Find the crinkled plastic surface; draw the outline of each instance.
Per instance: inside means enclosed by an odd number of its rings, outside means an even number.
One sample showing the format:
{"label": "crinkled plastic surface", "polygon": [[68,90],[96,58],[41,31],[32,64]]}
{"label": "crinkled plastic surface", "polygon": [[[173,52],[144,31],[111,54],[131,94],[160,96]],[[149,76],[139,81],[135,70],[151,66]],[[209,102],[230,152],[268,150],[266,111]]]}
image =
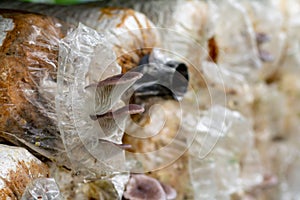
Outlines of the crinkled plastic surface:
{"label": "crinkled plastic surface", "polygon": [[284,21],[284,28],[286,35],[286,40],[284,48],[283,56],[280,64],[283,66],[276,71],[280,73],[285,73],[289,72],[294,73],[299,73],[299,67],[298,69],[299,63],[300,61],[298,56],[299,52],[299,48],[298,44],[300,40],[299,32],[300,24],[300,20],[299,14],[300,8],[299,1],[295,0],[289,0],[287,1],[278,1],[272,2],[271,0],[271,4],[275,5],[276,9],[280,11],[282,13]]}
{"label": "crinkled plastic surface", "polygon": [[[97,174],[112,172],[116,170],[124,170],[124,152],[115,145],[108,143],[101,143],[98,139],[105,139],[106,136],[97,122],[91,119],[90,115],[95,113],[96,101],[95,91],[86,90],[86,86],[104,79],[105,77],[120,73],[120,68],[115,62],[116,57],[109,44],[102,35],[92,29],[81,24],[75,30],[62,40],[60,47],[60,66],[58,74],[58,94],[56,100],[60,131],[68,154],[74,167],[83,170],[89,170],[93,171]],[[104,94],[102,98],[111,98],[111,94]],[[121,138],[122,134],[117,137]]]}
{"label": "crinkled plastic surface", "polygon": [[[8,19],[13,19],[14,25],[11,20],[2,21],[4,25],[3,33],[12,27],[20,28],[7,33],[7,37],[2,44],[1,61],[3,63],[1,85],[4,91],[1,95],[1,102],[4,106],[1,128],[1,136],[17,144],[27,146],[61,165],[65,165],[75,170],[90,167],[82,172],[82,176],[97,177],[117,169],[124,170],[124,153],[115,145],[108,143],[102,143],[100,148],[94,144],[100,142],[95,138],[105,137],[97,121],[93,121],[90,117],[94,112],[95,93],[87,92],[89,96],[81,97],[84,87],[121,72],[121,68],[114,62],[116,57],[109,43],[105,41],[104,36],[82,25],[77,31],[69,34],[62,45],[60,57],[68,60],[58,67],[58,42],[64,35],[66,26],[61,25],[56,19],[35,14],[1,11],[1,16]],[[122,136],[122,127],[115,137],[115,142],[120,143]],[[61,99],[65,106],[72,106],[70,112],[61,105],[60,98],[68,95],[69,99]],[[73,128],[74,134],[70,140],[65,134]],[[93,132],[91,129],[95,126],[99,128]],[[64,127],[58,130],[58,123]],[[75,89],[79,89],[81,93],[76,93]],[[23,35],[16,35],[20,30]],[[102,96],[109,98],[109,93]],[[69,158],[74,165],[69,165]],[[91,127],[85,129],[84,124]],[[87,149],[94,153],[95,158]],[[57,90],[61,96],[56,96]],[[95,162],[99,157],[101,161]],[[57,69],[60,73],[57,77]],[[76,144],[71,146],[72,141]],[[59,107],[56,111],[55,106]]]}
{"label": "crinkled plastic surface", "polygon": [[254,122],[256,126],[256,131],[259,135],[260,138],[270,138],[268,139],[279,137],[285,137],[286,122],[285,119],[287,116],[288,109],[288,105],[287,99],[284,94],[280,91],[278,89],[275,85],[270,87],[266,88],[266,85],[262,84],[255,87],[255,97],[256,95],[253,111],[254,117]]}
{"label": "crinkled plastic surface", "polygon": [[54,179],[52,178],[40,178],[32,181],[27,187],[21,199],[22,200],[41,200],[39,199],[48,200],[61,200],[63,199],[61,195],[58,187]]}
{"label": "crinkled plastic surface", "polygon": [[214,25],[217,14],[214,12],[214,6],[211,2],[207,1],[187,0],[175,0],[171,3],[167,1],[159,0],[152,0],[145,2],[137,2],[133,0],[127,1],[122,4],[118,1],[109,1],[108,5],[112,6],[116,6],[121,5],[132,8],[145,14],[157,27],[162,28],[167,28],[172,29],[181,33],[184,35],[188,35],[194,39],[199,42],[211,37],[212,35],[213,23]]}
{"label": "crinkled plastic surface", "polygon": [[[211,1],[185,0],[176,0],[171,3],[169,1],[155,0],[139,2],[133,0],[124,2],[114,1],[103,1],[86,5],[64,6],[58,6],[38,4],[14,3],[3,3],[2,6],[8,8],[18,8],[54,16],[76,25],[80,22],[93,28],[101,32],[110,32],[111,41],[115,44],[115,48],[118,56],[123,55],[118,60],[119,64],[128,68],[131,63],[137,64],[139,58],[150,52],[152,47],[156,46],[158,42],[162,48],[170,49],[184,57],[187,57],[198,66],[201,65],[201,61],[207,58],[209,50],[203,49],[208,46],[207,40],[213,37],[215,25],[218,16],[215,4]],[[130,8],[132,9],[120,9],[115,7]],[[159,42],[158,36],[163,37]],[[126,44],[119,48],[119,44]],[[154,25],[158,30],[153,29]],[[129,56],[132,60],[128,61]],[[143,41],[142,45],[139,41]]]}
{"label": "crinkled plastic surface", "polygon": [[[261,73],[259,78],[267,78],[273,75],[280,65],[280,61],[282,58],[287,39],[287,33],[284,29],[284,16],[282,12],[278,9],[269,1],[248,1],[244,0],[241,3],[250,19],[251,23],[256,34],[257,46],[258,51],[260,55],[260,59],[263,61],[262,66]],[[271,60],[267,61],[266,58],[267,57],[271,58]],[[262,35],[265,39],[261,38]]]}
{"label": "crinkled plastic surface", "polygon": [[42,15],[5,10],[0,10],[1,37],[0,56],[1,67],[0,72],[1,77],[0,82],[1,91],[0,100],[1,107],[0,124],[0,136],[17,145],[26,146],[44,156],[56,161],[61,164],[67,164],[67,159],[64,153],[64,148],[57,127],[57,121],[55,108],[56,78],[58,47],[59,40],[64,37],[69,26],[60,22],[54,18]]}
{"label": "crinkled plastic surface", "polygon": [[[0,4],[4,8],[18,8],[25,10],[38,12],[57,17],[63,20],[76,24],[80,21],[96,29],[108,25],[99,23],[99,16],[103,15],[102,17],[109,13],[114,13],[123,12],[122,9],[113,9],[116,7],[124,7],[131,8],[146,15],[156,26],[160,27],[173,29],[185,35],[188,35],[199,42],[211,37],[213,33],[213,27],[217,15],[214,9],[215,6],[211,2],[192,0],[175,0],[171,2],[160,0],[152,0],[144,2],[139,2],[132,0],[121,2],[119,1],[109,0],[105,1],[97,2],[85,5],[65,6],[59,6],[40,4],[32,4],[16,2],[12,3],[8,3],[8,2]],[[100,8],[105,8],[99,10]]]}
{"label": "crinkled plastic surface", "polygon": [[105,8],[101,9],[97,8],[97,12],[94,12],[94,15],[98,16],[99,20],[95,21],[91,19],[82,17],[78,19],[78,20],[100,32],[104,33],[108,40],[112,45],[117,55],[117,59],[118,63],[122,66],[122,71],[125,72],[132,68],[137,66],[140,60],[143,56],[147,55],[151,52],[153,47],[159,45],[160,41],[159,35],[154,27],[154,24],[143,14],[133,10],[129,9],[123,9]]}
{"label": "crinkled plastic surface", "polygon": [[[150,1],[144,2],[124,1],[124,5],[142,11],[156,25],[174,29],[180,33],[158,34],[162,37],[160,46],[172,50],[179,50],[184,57],[190,57],[196,65],[197,69],[201,69],[207,82],[197,82],[199,77],[191,67],[191,79],[192,85],[197,92],[201,107],[196,109],[205,109],[199,116],[192,108],[184,107],[183,128],[190,143],[194,138],[192,134],[196,126],[199,134],[190,151],[190,168],[191,177],[195,190],[195,199],[229,199],[233,193],[253,199],[298,199],[299,195],[297,188],[299,181],[297,174],[299,166],[299,108],[298,104],[299,92],[299,83],[298,79],[299,69],[299,0],[237,1],[233,0],[215,1],[183,1]],[[109,39],[117,53],[117,57],[139,46],[137,41],[150,41],[146,46],[153,46],[157,40],[148,40],[157,33],[143,34],[139,31],[129,33],[134,35],[134,45],[130,44],[128,35],[122,35],[130,28],[138,28],[138,21],[143,25],[149,23],[145,16],[136,13],[131,10],[98,9],[103,5],[120,5],[119,1],[97,3],[98,8],[90,8],[81,12],[68,8],[50,10],[48,6],[31,8],[38,9],[42,12],[52,12],[73,23],[81,21],[103,33]],[[67,150],[73,153],[72,158],[76,166],[81,155],[88,155],[87,158],[97,151],[90,151],[91,143],[84,138],[82,144],[76,149]],[[193,39],[201,44],[205,44],[208,38],[215,40],[215,59],[206,59],[207,55],[195,47],[198,47],[188,39]],[[128,69],[135,66],[143,55],[150,53],[146,52],[132,53],[132,60],[127,63],[128,57],[118,59],[119,64]],[[177,113],[173,107],[171,105],[168,113],[173,122],[169,124],[162,139],[166,139],[172,130],[170,124],[177,124]],[[159,108],[153,108],[156,118],[147,131],[157,128],[160,124],[162,113]],[[196,100],[189,90],[185,100],[192,104]],[[210,95],[204,94],[206,84],[212,88]],[[221,107],[205,110],[215,104],[228,107],[232,110]],[[110,141],[119,141],[122,135],[117,133]],[[155,143],[147,143],[142,149],[152,149]],[[75,155],[84,147],[88,149],[86,154]],[[154,155],[149,159],[149,163],[154,160],[160,162],[159,157]],[[73,119],[78,119],[78,112],[72,111]],[[82,130],[85,124],[80,122],[76,129]],[[78,95],[73,95],[73,99],[85,99]],[[72,107],[76,108],[78,101],[73,101]],[[80,166],[91,165],[88,158],[87,162]],[[165,155],[172,155],[173,151],[167,151]],[[125,48],[118,48],[119,44],[124,44]],[[87,116],[90,108],[85,106]],[[103,144],[105,150],[110,144]],[[11,29],[10,24],[3,29]],[[264,176],[264,172],[272,173]],[[229,114],[224,116],[224,110]],[[7,32],[0,36],[5,37]],[[126,20],[122,21],[122,15]],[[95,78],[96,83],[100,79]],[[277,177],[279,182],[274,181]],[[187,35],[188,37],[177,37]],[[212,40],[207,42],[213,44]],[[93,122],[98,125],[97,120]],[[204,154],[208,156],[203,159]]]}
{"label": "crinkled plastic surface", "polygon": [[[189,150],[191,154],[189,163],[190,165],[190,173],[195,195],[196,196],[202,199],[225,198],[229,198],[230,195],[240,190],[259,184],[262,180],[261,162],[259,155],[255,153],[253,131],[250,123],[239,113],[220,106],[214,106],[204,114],[197,126],[198,132],[194,142]],[[207,182],[202,176],[208,177],[211,181]],[[198,190],[199,187],[206,188],[203,190]]]}
{"label": "crinkled plastic surface", "polygon": [[[137,2],[133,0],[131,1],[126,1],[123,6],[129,7],[145,14],[154,24],[156,26],[161,37],[161,47],[165,49],[171,50],[171,53],[178,54],[192,62],[194,66],[200,68],[201,62],[207,58],[209,53],[209,49],[207,49],[208,42],[213,36],[216,22],[218,15],[216,11],[216,5],[211,1],[185,0],[175,0],[170,3],[170,1],[156,0],[152,0],[145,2]],[[117,1],[111,1],[108,5],[117,6],[121,4]]]}
{"label": "crinkled plastic surface", "polygon": [[218,63],[232,67],[236,70],[250,77],[254,74],[252,74],[257,68],[261,68],[262,65],[256,45],[255,33],[249,17],[247,14],[246,10],[238,1],[232,0],[217,2],[218,7],[217,11],[221,17],[216,21],[215,30],[215,36],[218,46],[220,53],[218,60]]}
{"label": "crinkled plastic surface", "polygon": [[93,198],[102,200],[111,199],[117,199],[121,198],[124,190],[124,187],[128,180],[129,174],[125,173],[111,176],[104,179],[99,179],[91,180],[84,182],[75,182],[76,178],[72,172],[63,168],[58,168],[52,162],[51,167],[51,177],[53,177],[59,187],[63,199],[86,200]]}
{"label": "crinkled plastic surface", "polygon": [[203,62],[202,69],[203,67],[203,72],[207,85],[211,87],[209,94],[202,92],[200,97],[202,101],[201,100],[201,104],[205,105],[209,105],[210,101],[212,101],[216,104],[225,106],[231,109],[239,111],[248,116],[252,111],[248,107],[253,102],[254,98],[253,90],[250,84],[242,73],[237,72],[230,67],[225,66],[220,64],[218,65],[212,62],[207,62]]}
{"label": "crinkled plastic surface", "polygon": [[213,30],[215,22],[217,16],[214,5],[210,2],[191,0],[193,1],[181,0],[176,0],[171,3],[167,1],[152,1],[133,3],[132,7],[137,10],[145,14],[159,28],[167,29],[170,31],[161,31],[162,35],[163,48],[169,49],[176,53],[180,53],[180,56],[186,57],[190,60],[198,65],[206,58],[207,54],[203,48],[207,45],[207,40],[212,37]]}
{"label": "crinkled plastic surface", "polygon": [[56,17],[60,19],[76,26],[80,23],[82,23],[104,34],[112,45],[117,55],[118,62],[123,68],[123,72],[127,71],[138,64],[140,59],[151,52],[151,49],[159,43],[159,36],[154,28],[154,24],[142,13],[126,8],[116,8],[116,5],[112,7],[108,7],[111,3],[103,1],[96,5],[84,5],[64,6],[39,4],[21,3],[20,2],[14,3],[3,3],[2,7],[9,8],[18,8],[24,10],[40,13]]}
{"label": "crinkled plastic surface", "polygon": [[[71,161],[72,166],[71,168],[81,172],[85,176],[89,176],[96,177],[110,172],[121,171],[125,170],[123,151],[116,145],[106,142],[101,142],[97,139],[103,139],[117,143],[121,143],[122,133],[122,127],[115,133],[110,133],[110,139],[105,135],[99,126],[98,121],[92,121],[90,115],[95,114],[95,106],[92,102],[96,102],[95,91],[84,90],[88,85],[92,84],[116,74],[120,73],[121,68],[115,63],[116,57],[112,48],[119,49],[119,54],[127,52],[126,48],[129,47],[128,51],[147,47],[146,43],[140,41],[147,37],[154,40],[144,40],[151,43],[150,47],[155,44],[157,37],[140,30],[133,34],[127,35],[128,29],[142,28],[151,26],[151,22],[143,15],[130,10],[122,9],[112,10],[113,17],[104,16],[101,23],[92,24],[96,28],[105,32],[107,36],[111,36],[125,32],[125,37],[120,42],[117,36],[110,41],[111,45],[104,40],[104,36],[99,34],[95,31],[82,25],[79,26],[78,32],[70,33],[66,39],[62,42],[60,58],[62,58],[62,63],[59,67],[58,83],[56,85],[56,71],[53,72],[53,77],[49,80],[48,70],[46,76],[41,76],[43,79],[40,85],[43,93],[51,105],[52,110],[54,106],[54,95],[56,91],[60,91],[56,99],[57,105],[57,113],[51,111],[54,119],[58,113],[59,126],[61,124],[60,132],[64,142],[65,149],[61,148],[61,152],[67,151],[68,156]],[[111,105],[105,109],[104,113],[109,110],[115,105],[120,106],[118,102],[121,96],[116,96]],[[100,95],[101,98],[110,98],[111,96],[105,93]],[[31,145],[34,147],[41,144],[38,142]],[[139,63],[139,51],[136,58]],[[55,62],[53,66],[55,70],[57,66]],[[100,43],[104,43],[97,47],[94,46]],[[95,22],[95,20],[90,20],[91,24]],[[44,114],[51,114],[49,111]],[[102,12],[97,12],[100,16]],[[127,41],[129,45],[124,44]],[[92,67],[88,67],[89,63]],[[118,26],[121,22],[121,27]],[[69,165],[63,162],[64,165]],[[48,146],[55,147],[55,145]]]}

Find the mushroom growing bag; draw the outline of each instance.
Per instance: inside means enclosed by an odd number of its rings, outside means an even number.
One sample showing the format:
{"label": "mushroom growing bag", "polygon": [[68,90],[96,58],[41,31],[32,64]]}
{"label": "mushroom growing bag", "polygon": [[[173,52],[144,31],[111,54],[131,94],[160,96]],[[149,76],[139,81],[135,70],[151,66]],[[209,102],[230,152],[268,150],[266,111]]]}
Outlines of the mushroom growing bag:
{"label": "mushroom growing bag", "polygon": [[[1,70],[1,101],[3,108],[1,118],[1,137],[15,144],[23,145],[61,165],[69,167],[77,171],[83,168],[91,175],[102,175],[114,171],[123,171],[125,166],[123,151],[120,146],[125,118],[130,114],[142,111],[140,107],[132,105],[124,105],[120,99],[123,92],[142,76],[137,72],[129,73],[122,78],[120,74],[122,68],[115,62],[117,58],[114,50],[117,48],[121,51],[125,41],[141,47],[143,46],[143,34],[127,35],[125,40],[118,41],[118,37],[112,38],[109,43],[105,38],[110,36],[109,31],[113,32],[130,31],[130,27],[118,27],[121,17],[129,13],[121,11],[114,12],[114,17],[100,22],[106,32],[105,36],[81,24],[73,31],[67,32],[67,27],[52,17],[24,12],[13,12],[6,10],[1,10],[1,37],[2,41],[1,54],[3,66]],[[120,124],[114,124],[109,116],[117,113]],[[142,15],[135,19],[134,27],[140,19],[148,24],[147,18]],[[116,113],[111,113],[112,109],[116,109]],[[58,46],[60,42],[60,51],[58,54]],[[66,38],[61,40],[67,34]]]}
{"label": "mushroom growing bag", "polygon": [[58,63],[58,43],[67,33],[68,26],[54,18],[37,14],[23,12],[4,10],[0,10],[0,37],[1,35],[0,58],[1,65],[0,72],[1,76],[0,81],[0,86],[1,90],[0,97],[1,110],[0,121],[0,136],[17,145],[26,146],[38,153],[44,156],[63,164],[67,164],[68,160],[66,156],[64,147],[57,126],[57,117],[55,108],[56,82],[57,78],[56,75]]}

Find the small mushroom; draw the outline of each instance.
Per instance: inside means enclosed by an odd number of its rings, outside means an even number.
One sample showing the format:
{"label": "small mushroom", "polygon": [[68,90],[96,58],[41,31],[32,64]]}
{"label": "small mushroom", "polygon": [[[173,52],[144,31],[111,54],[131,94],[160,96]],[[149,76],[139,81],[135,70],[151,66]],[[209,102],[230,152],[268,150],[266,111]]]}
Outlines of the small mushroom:
{"label": "small mushroom", "polygon": [[138,175],[132,175],[126,187],[126,191],[124,193],[124,197],[129,200],[166,200],[167,196],[162,186],[159,182],[159,181],[155,179],[145,175],[140,174]]}

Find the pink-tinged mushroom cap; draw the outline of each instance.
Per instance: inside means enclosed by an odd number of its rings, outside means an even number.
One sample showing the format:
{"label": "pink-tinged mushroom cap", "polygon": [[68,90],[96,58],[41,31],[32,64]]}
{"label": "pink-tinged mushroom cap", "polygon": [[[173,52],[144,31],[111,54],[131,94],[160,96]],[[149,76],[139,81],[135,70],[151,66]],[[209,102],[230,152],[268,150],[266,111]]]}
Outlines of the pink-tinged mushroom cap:
{"label": "pink-tinged mushroom cap", "polygon": [[129,200],[166,200],[167,196],[162,186],[159,181],[153,178],[149,177],[145,175],[132,175],[127,185],[126,190],[124,193],[124,197]]}

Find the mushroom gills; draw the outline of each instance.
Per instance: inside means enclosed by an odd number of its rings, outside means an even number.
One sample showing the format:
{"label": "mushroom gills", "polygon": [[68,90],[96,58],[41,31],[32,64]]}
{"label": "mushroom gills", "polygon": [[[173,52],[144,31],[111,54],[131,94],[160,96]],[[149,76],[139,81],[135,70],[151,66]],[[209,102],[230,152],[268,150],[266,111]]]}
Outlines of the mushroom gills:
{"label": "mushroom gills", "polygon": [[97,115],[105,114],[106,113],[110,111],[115,104],[119,101],[121,97],[130,86],[144,75],[140,74],[142,73],[134,72],[128,72],[124,74],[119,74],[108,78],[97,83],[94,83],[89,85],[85,87],[85,89],[90,90],[94,90],[96,95],[95,96],[95,102],[96,106],[95,111]]}
{"label": "mushroom gills", "polygon": [[144,112],[144,108],[141,106],[134,104],[130,104],[128,105],[123,107],[115,111],[104,113],[106,114],[98,115],[92,115],[90,116],[92,120],[98,120],[100,126],[102,130],[107,137],[110,137],[112,133],[118,132],[117,131],[121,128],[119,127],[124,127],[124,124],[129,116],[130,115],[134,114],[138,114]]}

